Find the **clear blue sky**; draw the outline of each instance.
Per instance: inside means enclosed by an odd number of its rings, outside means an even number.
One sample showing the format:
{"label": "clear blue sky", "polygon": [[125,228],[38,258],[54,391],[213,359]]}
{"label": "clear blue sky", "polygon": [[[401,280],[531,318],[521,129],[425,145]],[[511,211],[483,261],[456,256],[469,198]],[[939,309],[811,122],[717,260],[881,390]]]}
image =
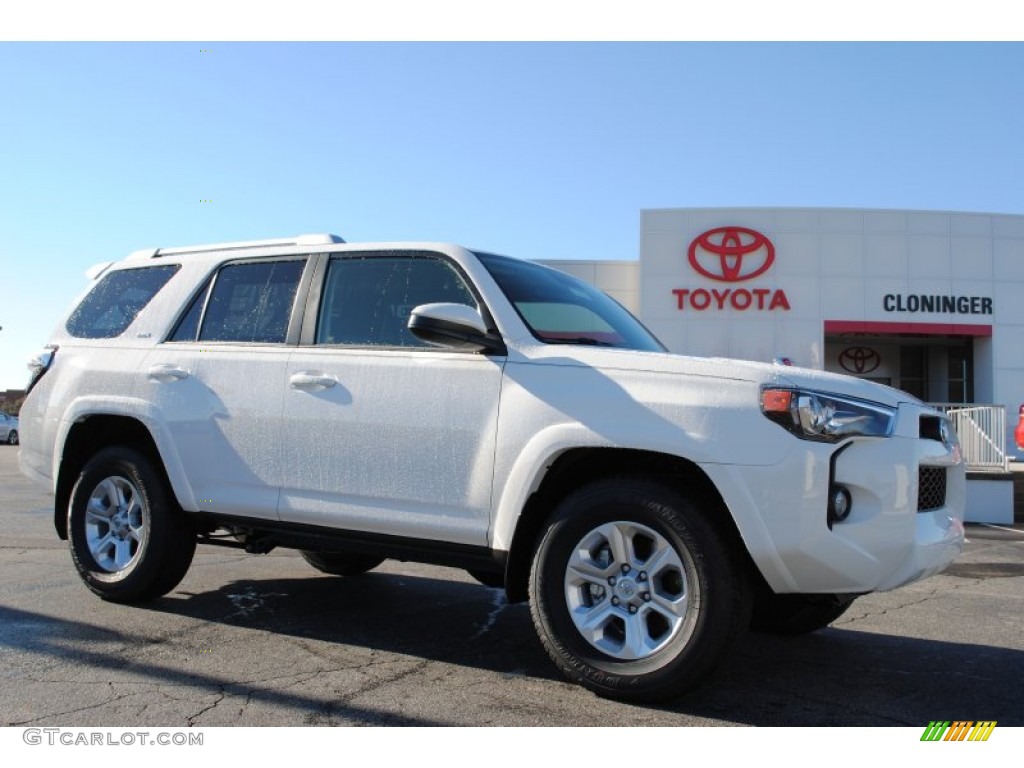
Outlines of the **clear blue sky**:
{"label": "clear blue sky", "polygon": [[331,231],[351,241],[418,239],[453,241],[529,258],[635,259],[641,208],[704,206],[832,206],[1024,213],[1024,99],[1021,94],[1023,44],[417,43],[227,43],[47,44],[0,42],[0,327],[0,390],[26,384],[25,358],[40,348],[85,282],[83,272],[96,262],[122,258],[133,249]]}

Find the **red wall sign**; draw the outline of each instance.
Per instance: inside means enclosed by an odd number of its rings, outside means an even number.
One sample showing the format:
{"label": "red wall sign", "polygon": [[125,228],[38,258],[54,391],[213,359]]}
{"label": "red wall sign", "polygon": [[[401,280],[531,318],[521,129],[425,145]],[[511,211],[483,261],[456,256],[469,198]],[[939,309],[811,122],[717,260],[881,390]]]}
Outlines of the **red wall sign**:
{"label": "red wall sign", "polygon": [[771,267],[775,257],[775,247],[766,236],[754,230],[741,227],[725,227],[707,231],[693,240],[688,251],[689,262],[697,272],[711,279],[724,282],[737,282],[749,280],[761,275]]}
{"label": "red wall sign", "polygon": [[[775,261],[775,249],[773,243],[762,233],[745,227],[731,226],[708,230],[695,238],[689,246],[688,261],[693,270],[705,278],[724,283],[738,283],[752,280],[766,273]],[[723,310],[727,308],[743,311],[750,309],[765,310],[790,310],[788,299],[782,289],[756,288],[683,288],[671,289],[679,310],[691,309],[701,311],[709,309]]]}

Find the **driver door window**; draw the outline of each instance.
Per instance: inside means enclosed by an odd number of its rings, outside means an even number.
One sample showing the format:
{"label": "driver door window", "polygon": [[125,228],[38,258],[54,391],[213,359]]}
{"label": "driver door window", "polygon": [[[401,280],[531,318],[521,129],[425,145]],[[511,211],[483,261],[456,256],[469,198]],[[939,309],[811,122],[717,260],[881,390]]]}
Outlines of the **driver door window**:
{"label": "driver door window", "polygon": [[410,314],[417,305],[440,302],[460,303],[476,308],[476,301],[455,269],[439,259],[427,256],[337,257],[330,262],[324,288],[324,296],[316,333],[316,344],[394,347],[431,347],[416,337],[406,328]]}

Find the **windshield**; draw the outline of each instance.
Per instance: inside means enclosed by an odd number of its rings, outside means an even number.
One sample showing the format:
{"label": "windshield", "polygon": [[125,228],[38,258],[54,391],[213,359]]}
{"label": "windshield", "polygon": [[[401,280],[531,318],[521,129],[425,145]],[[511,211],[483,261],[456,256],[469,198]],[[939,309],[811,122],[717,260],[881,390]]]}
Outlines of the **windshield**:
{"label": "windshield", "polygon": [[666,351],[660,342],[634,317],[623,307],[604,293],[583,281],[558,271],[529,262],[485,253],[475,253],[538,340],[549,343],[605,346],[648,351]]}

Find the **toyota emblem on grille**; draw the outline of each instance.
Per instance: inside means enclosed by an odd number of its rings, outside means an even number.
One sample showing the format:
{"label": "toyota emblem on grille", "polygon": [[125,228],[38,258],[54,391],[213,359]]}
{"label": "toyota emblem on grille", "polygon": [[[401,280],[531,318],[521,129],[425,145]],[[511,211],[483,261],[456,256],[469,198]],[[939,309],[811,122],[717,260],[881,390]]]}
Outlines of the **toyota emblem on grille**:
{"label": "toyota emblem on grille", "polygon": [[881,363],[881,358],[878,352],[870,348],[861,346],[845,348],[839,355],[838,359],[842,368],[851,373],[862,374],[869,373],[877,369]]}
{"label": "toyota emblem on grille", "polygon": [[689,248],[689,261],[694,270],[706,277],[720,282],[738,282],[752,279],[766,272],[774,262],[775,250],[771,241],[761,233],[749,228],[731,226],[708,230],[694,239]]}

